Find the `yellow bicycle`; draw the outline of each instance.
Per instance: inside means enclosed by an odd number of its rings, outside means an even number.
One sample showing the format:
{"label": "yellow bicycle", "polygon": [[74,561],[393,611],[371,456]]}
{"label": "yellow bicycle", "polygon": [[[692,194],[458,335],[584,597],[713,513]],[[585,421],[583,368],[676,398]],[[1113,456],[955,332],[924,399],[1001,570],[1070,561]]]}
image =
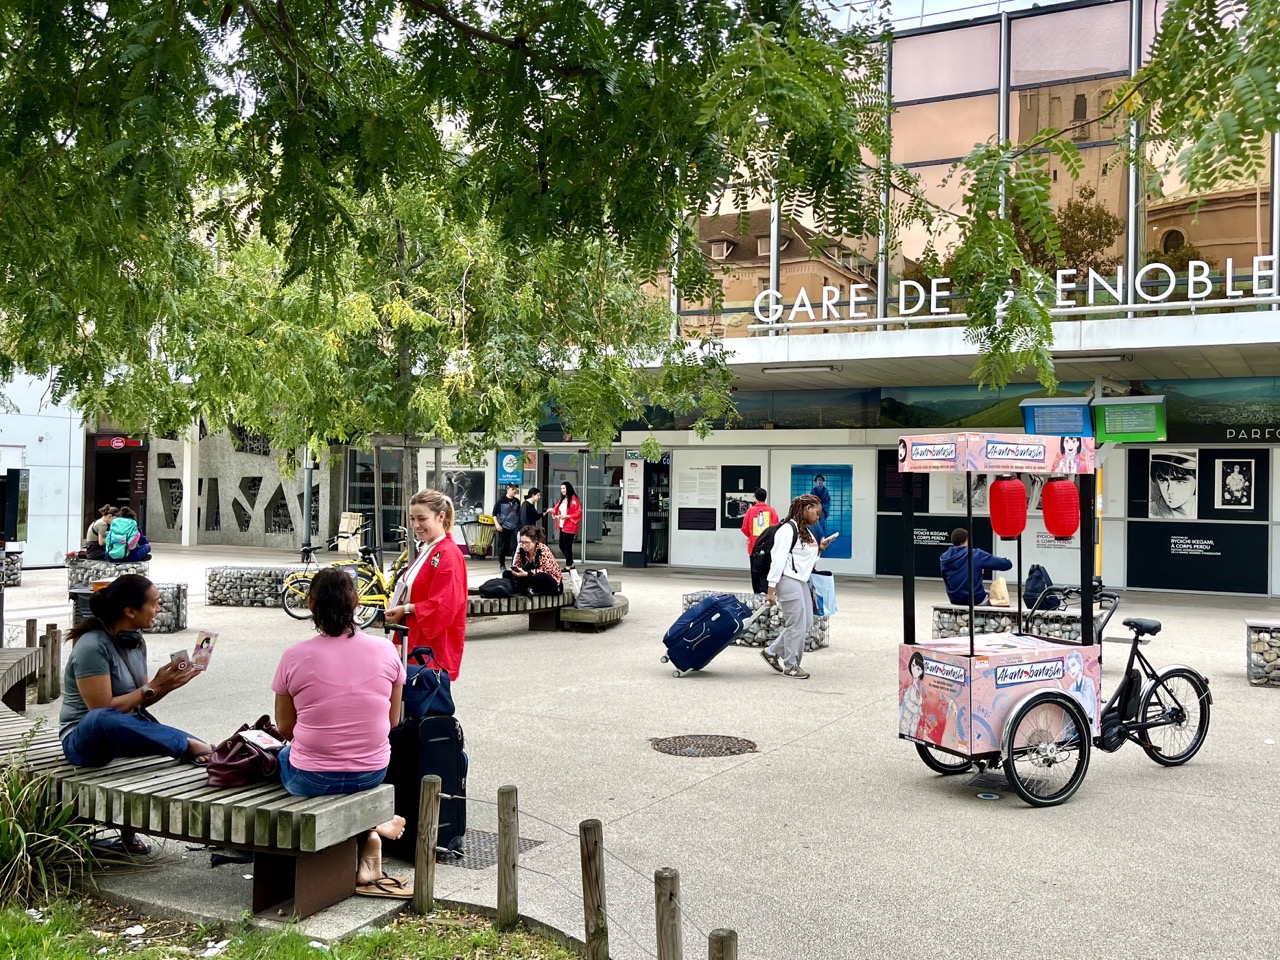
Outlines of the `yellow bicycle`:
{"label": "yellow bicycle", "polygon": [[[335,561],[331,565],[346,570],[356,582],[359,602],[355,612],[356,623],[362,629],[368,627],[385,611],[388,601],[409,564],[408,531],[398,526],[395,531],[401,535],[402,550],[389,571],[385,573],[376,561],[377,548],[373,546],[360,547],[358,561]],[[302,548],[302,557],[308,568],[286,575],[281,588],[281,604],[286,613],[295,619],[304,620],[310,617],[308,597],[312,579],[316,572],[315,553],[321,548],[309,546]],[[367,531],[367,526],[361,528],[357,533]]]}

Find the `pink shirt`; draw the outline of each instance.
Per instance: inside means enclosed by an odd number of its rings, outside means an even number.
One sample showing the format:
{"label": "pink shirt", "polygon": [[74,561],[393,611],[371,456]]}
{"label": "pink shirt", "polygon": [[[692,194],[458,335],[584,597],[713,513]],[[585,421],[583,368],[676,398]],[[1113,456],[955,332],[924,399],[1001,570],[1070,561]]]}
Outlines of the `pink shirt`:
{"label": "pink shirt", "polygon": [[332,637],[318,635],[285,650],[272,683],[272,691],[293,698],[297,716],[289,759],[292,766],[311,772],[363,772],[385,768],[389,762],[390,703],[393,686],[405,684],[406,673],[395,648],[389,641],[358,632],[354,636]]}

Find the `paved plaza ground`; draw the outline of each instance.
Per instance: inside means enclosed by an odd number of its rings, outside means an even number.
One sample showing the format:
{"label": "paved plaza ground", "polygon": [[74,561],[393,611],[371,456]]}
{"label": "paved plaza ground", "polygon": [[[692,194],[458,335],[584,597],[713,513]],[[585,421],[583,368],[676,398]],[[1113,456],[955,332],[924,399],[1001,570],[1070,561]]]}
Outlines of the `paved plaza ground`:
{"label": "paved plaza ground", "polygon": [[[604,821],[612,956],[625,960],[654,952],[653,870],[670,865],[680,870],[688,956],[705,956],[705,931],[722,926],[737,929],[743,958],[1186,958],[1258,958],[1275,955],[1274,913],[1280,833],[1280,689],[1250,687],[1245,678],[1244,617],[1280,617],[1280,604],[1270,600],[1125,593],[1120,615],[1158,617],[1166,628],[1145,651],[1159,665],[1183,661],[1210,675],[1214,700],[1210,737],[1200,754],[1183,769],[1159,768],[1131,745],[1112,755],[1095,752],[1085,784],[1069,803],[1049,810],[1031,810],[1008,789],[985,801],[966,776],[942,779],[924,768],[911,745],[897,739],[896,648],[902,630],[899,582],[841,580],[831,648],[805,656],[810,681],[787,680],[769,670],[753,648],[729,648],[706,673],[676,680],[660,661],[662,633],[680,611],[680,594],[697,589],[744,589],[745,573],[616,569],[632,611],[622,624],[602,634],[528,633],[521,617],[501,617],[472,624],[455,696],[471,759],[469,826],[496,832],[495,793],[503,783],[519,786],[522,836],[543,842],[521,856],[521,911],[579,937],[583,929],[576,824],[592,816]],[[159,546],[152,579],[191,583],[190,630],[149,639],[153,668],[205,627],[222,633],[209,673],[156,707],[159,717],[214,740],[271,708],[270,680],[282,650],[312,633],[277,609],[204,607],[204,568],[216,564],[289,562],[284,552]],[[182,901],[219,905],[215,889],[243,889],[236,909],[247,903],[246,866],[208,867],[206,858],[166,843],[161,865],[133,881],[140,894],[179,887]],[[23,586],[6,591],[7,620],[66,621],[65,572],[26,571]],[[731,758],[678,758],[655,752],[650,739],[696,732],[752,739],[759,752]],[[495,902],[496,871],[440,867],[438,895],[485,904]],[[1104,690],[1113,688],[1125,648],[1105,645]],[[918,617],[924,627],[939,584],[922,583]],[[473,581],[492,575],[493,564],[472,562]]]}

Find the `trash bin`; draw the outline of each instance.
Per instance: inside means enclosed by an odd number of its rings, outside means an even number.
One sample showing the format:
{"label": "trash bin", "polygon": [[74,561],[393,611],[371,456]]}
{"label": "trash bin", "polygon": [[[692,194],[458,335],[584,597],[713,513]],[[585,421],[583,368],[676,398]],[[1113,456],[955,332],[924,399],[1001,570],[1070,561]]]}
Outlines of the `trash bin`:
{"label": "trash bin", "polygon": [[469,554],[472,558],[483,559],[488,556],[492,545],[496,530],[496,522],[492,516],[480,514],[475,520],[463,522],[459,525],[468,547]]}

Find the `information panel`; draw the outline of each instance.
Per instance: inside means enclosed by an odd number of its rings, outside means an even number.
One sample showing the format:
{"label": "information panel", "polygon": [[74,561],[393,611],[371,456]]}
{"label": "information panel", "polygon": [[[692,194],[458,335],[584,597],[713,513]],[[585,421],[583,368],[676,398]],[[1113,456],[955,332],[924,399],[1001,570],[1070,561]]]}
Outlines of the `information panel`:
{"label": "information panel", "polygon": [[1097,438],[1101,442],[1146,442],[1167,440],[1164,396],[1154,397],[1135,397],[1111,398],[1094,402]]}

